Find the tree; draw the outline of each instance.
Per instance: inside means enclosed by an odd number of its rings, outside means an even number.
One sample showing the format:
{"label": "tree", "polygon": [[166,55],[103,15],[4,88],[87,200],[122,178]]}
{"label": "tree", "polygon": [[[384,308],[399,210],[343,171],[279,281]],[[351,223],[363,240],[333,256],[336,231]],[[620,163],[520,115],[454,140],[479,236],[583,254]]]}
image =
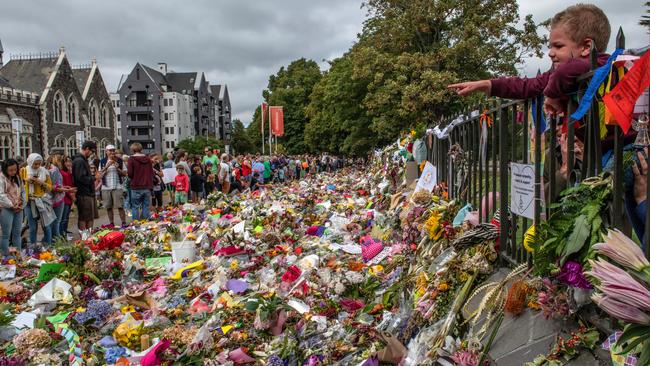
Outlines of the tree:
{"label": "tree", "polygon": [[204,149],[209,146],[213,149],[221,149],[221,143],[217,140],[213,138],[201,136],[198,136],[194,138],[185,139],[181,141],[177,144],[177,147],[185,151],[189,154],[196,155],[202,155],[205,151]]}
{"label": "tree", "polygon": [[298,154],[307,151],[304,141],[304,129],[308,121],[305,113],[305,109],[309,103],[309,98],[315,85],[322,77],[319,65],[315,61],[302,58],[289,64],[287,68],[283,67],[274,75],[270,76],[267,90],[263,92],[264,98],[269,106],[283,106],[284,112],[284,136],[279,138],[279,142],[286,147],[288,154]]}
{"label": "tree", "polygon": [[250,142],[251,142],[252,146],[251,152],[261,152],[261,141],[262,137],[260,123],[260,107],[258,106],[255,111],[252,120],[249,124],[246,129],[246,133]]}
{"label": "tree", "polygon": [[371,121],[362,106],[369,81],[361,78],[355,78],[351,56],[354,49],[341,57],[330,62],[330,68],[315,86],[310,97],[310,103],[306,110],[310,122],[305,127],[305,143],[311,152],[327,152],[335,154],[362,155],[374,146],[376,140],[368,127]]}
{"label": "tree", "polygon": [[233,122],[232,147],[237,154],[251,153],[254,149],[253,144],[248,135],[245,127],[240,119],[235,119]]}
{"label": "tree", "polygon": [[457,112],[466,107],[467,100],[462,100],[446,88],[448,84],[463,80],[473,80],[489,78],[497,74],[515,75],[517,66],[526,54],[536,53],[541,55],[542,38],[538,36],[531,17],[527,16],[521,29],[516,27],[519,21],[517,0],[445,0],[441,1],[419,0],[368,0],[363,4],[368,10],[369,17],[364,24],[364,29],[352,58],[355,78],[370,80],[363,105],[372,121],[370,127],[377,136],[377,142],[384,143],[391,142],[402,132],[416,126],[425,126],[445,115]]}

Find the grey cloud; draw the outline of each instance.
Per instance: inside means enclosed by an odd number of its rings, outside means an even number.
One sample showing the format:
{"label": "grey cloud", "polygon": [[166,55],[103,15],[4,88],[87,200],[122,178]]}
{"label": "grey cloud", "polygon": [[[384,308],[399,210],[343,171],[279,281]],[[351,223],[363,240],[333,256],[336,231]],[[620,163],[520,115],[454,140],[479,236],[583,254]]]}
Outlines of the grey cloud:
{"label": "grey cloud", "polygon": [[[170,68],[176,71],[204,71],[211,83],[228,83],[235,116],[248,123],[261,99],[261,91],[267,86],[268,76],[293,60],[301,57],[312,58],[324,68],[328,65],[321,60],[335,58],[343,53],[352,45],[361,29],[365,14],[360,0],[249,0],[137,1],[117,0],[113,1],[85,0],[50,1],[25,0],[4,3],[0,12],[0,36],[7,54],[24,52],[55,51],[64,44],[72,63],[86,63],[96,56],[108,87],[115,90],[121,74],[129,72],[137,61],[154,67],[157,62],[167,62]],[[634,0],[594,1],[608,12],[614,29],[624,23],[629,45],[641,45],[648,42],[648,37],[637,23],[643,10],[641,2]],[[521,14],[532,13],[539,22],[566,6],[566,2],[558,0],[542,2],[535,0],[521,0]],[[522,69],[523,74],[531,74],[539,67],[548,68],[548,60],[529,59]]]}

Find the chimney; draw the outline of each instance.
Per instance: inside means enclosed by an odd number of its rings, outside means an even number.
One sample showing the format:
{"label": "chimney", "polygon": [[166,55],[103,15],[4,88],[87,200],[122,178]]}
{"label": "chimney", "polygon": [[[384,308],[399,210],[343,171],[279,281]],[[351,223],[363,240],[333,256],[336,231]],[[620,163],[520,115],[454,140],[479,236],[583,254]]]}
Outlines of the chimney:
{"label": "chimney", "polygon": [[159,71],[164,75],[166,75],[167,71],[167,64],[165,63],[158,63]]}

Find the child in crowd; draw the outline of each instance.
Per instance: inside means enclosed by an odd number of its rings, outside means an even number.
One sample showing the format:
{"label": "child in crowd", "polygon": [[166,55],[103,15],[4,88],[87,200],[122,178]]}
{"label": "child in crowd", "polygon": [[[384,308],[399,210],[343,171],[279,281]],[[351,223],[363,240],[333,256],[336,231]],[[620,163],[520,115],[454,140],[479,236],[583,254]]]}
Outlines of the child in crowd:
{"label": "child in crowd", "polygon": [[206,178],[206,180],[204,186],[206,197],[214,192],[215,188],[215,185],[216,175],[212,173],[210,173]]}
{"label": "child in crowd", "polygon": [[182,205],[187,203],[189,188],[189,178],[186,173],[185,168],[181,165],[177,165],[176,170],[177,168],[177,175],[174,180],[174,185],[176,193],[175,196],[175,201],[177,205]]}
{"label": "child in crowd", "polygon": [[163,182],[163,177],[164,175],[162,169],[162,158],[159,154],[153,153],[150,156],[152,160],[154,173],[153,176],[152,203],[153,212],[154,211],[159,213],[163,207],[163,191],[165,186]]}
{"label": "child in crowd", "polygon": [[190,183],[192,194],[192,202],[197,203],[200,201],[203,191],[203,187],[205,182],[205,178],[203,174],[200,166],[195,165],[193,168],[193,172],[190,178]]}

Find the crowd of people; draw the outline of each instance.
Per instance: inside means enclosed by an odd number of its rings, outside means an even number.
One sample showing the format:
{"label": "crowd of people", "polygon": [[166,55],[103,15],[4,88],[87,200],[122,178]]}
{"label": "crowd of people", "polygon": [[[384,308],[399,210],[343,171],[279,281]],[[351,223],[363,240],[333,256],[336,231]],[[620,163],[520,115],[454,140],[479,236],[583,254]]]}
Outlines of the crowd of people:
{"label": "crowd of people", "polygon": [[[54,150],[46,159],[38,153],[31,153],[26,159],[8,159],[3,162],[0,177],[0,220],[1,236],[0,249],[5,258],[12,252],[21,254],[38,246],[50,246],[56,239],[72,240],[74,234],[69,223],[71,212],[76,209],[78,233],[93,229],[100,210],[105,210],[108,221],[107,227],[116,227],[116,210],[122,227],[126,227],[130,221],[144,220],[161,211],[165,205],[182,205],[189,202],[198,203],[214,192],[234,194],[248,190],[254,191],[276,184],[299,179],[323,172],[333,172],[347,164],[345,159],[327,155],[317,156],[302,155],[296,156],[276,155],[272,156],[219,154],[219,150],[206,147],[203,155],[191,155],[181,150],[167,153],[164,159],[159,153],[144,154],[141,143],[132,143],[129,148],[131,156],[124,154],[113,145],[108,145],[104,151],[98,151],[94,141],[85,141],[77,155],[71,157]],[[43,235],[39,239],[39,226]]]}

